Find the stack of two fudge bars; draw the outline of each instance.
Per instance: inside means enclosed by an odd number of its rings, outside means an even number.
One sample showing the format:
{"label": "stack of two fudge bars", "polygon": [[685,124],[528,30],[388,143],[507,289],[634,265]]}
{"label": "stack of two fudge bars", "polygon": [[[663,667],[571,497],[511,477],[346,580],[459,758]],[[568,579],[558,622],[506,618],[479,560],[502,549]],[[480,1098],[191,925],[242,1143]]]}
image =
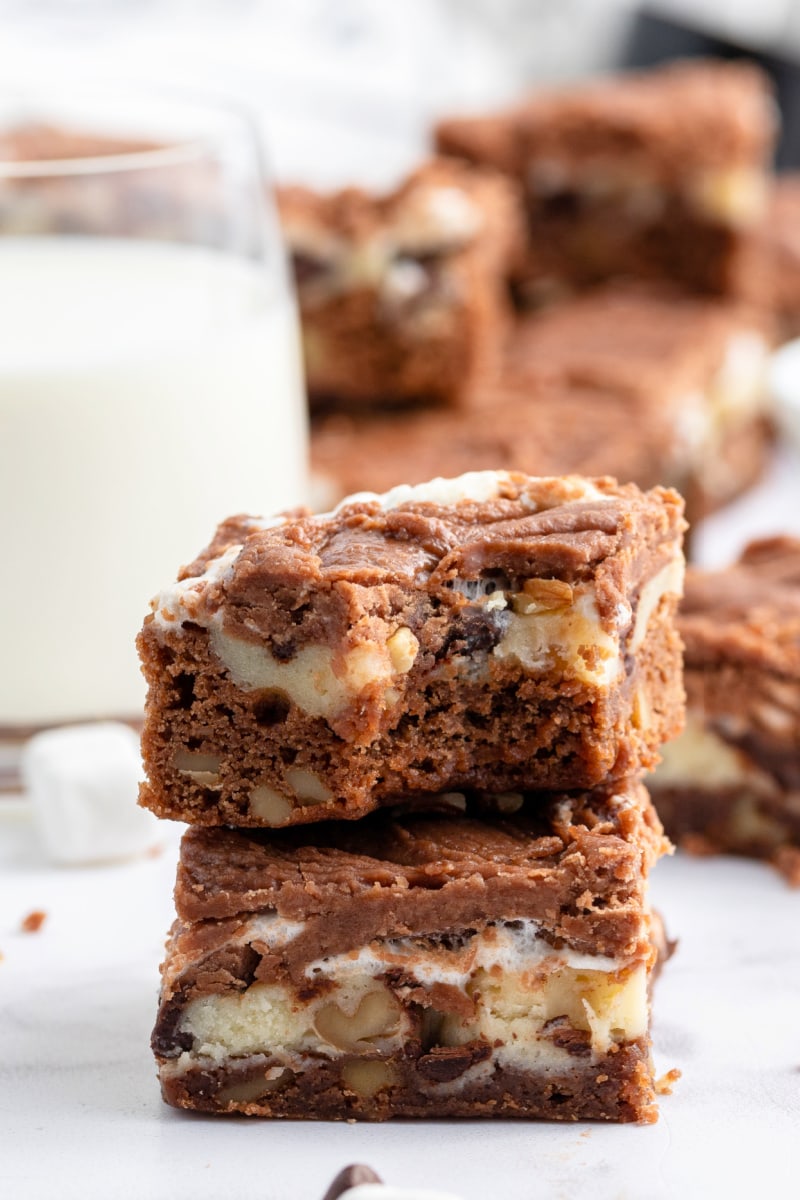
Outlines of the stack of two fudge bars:
{"label": "stack of two fudge bars", "polygon": [[649,1036],[649,987],[657,955],[657,924],[647,905],[648,871],[668,845],[640,777],[682,723],[681,645],[673,622],[682,582],[682,503],[675,492],[578,477],[546,478],[488,471],[350,497],[329,514],[225,521],[207,550],[157,597],[139,640],[150,692],[143,743],[148,778],[141,801],[161,816],[186,821],[175,893],[177,918],[168,943],[154,1043],[165,1100],[182,1108],[275,1117],[328,1119],[472,1116],[651,1121],[657,1112]]}

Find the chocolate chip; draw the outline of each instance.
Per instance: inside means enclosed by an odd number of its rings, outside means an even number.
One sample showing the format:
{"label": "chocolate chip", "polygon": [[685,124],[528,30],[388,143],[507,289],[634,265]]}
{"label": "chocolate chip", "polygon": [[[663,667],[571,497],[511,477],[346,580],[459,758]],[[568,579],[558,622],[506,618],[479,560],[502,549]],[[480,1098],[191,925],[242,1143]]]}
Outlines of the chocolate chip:
{"label": "chocolate chip", "polygon": [[543,1027],[542,1036],[547,1038],[556,1046],[573,1056],[583,1057],[589,1055],[591,1051],[591,1037],[590,1032],[576,1029],[572,1027],[566,1016],[550,1019]]}
{"label": "chocolate chip", "polygon": [[363,1164],[351,1164],[340,1171],[334,1179],[322,1200],[336,1200],[350,1189],[362,1184],[375,1183],[382,1183],[381,1179],[370,1167]]}
{"label": "chocolate chip", "polygon": [[253,712],[257,725],[264,727],[270,727],[283,723],[288,717],[291,707],[288,697],[281,691],[274,689],[264,689],[255,697],[253,705]]}
{"label": "chocolate chip", "polygon": [[439,1083],[450,1082],[458,1077],[474,1064],[484,1061],[491,1056],[492,1048],[487,1042],[474,1042],[463,1046],[445,1047],[435,1047],[428,1053],[421,1056],[417,1062],[417,1069],[422,1076],[429,1081]]}
{"label": "chocolate chip", "polygon": [[323,277],[329,272],[329,263],[305,253],[296,251],[291,255],[292,268],[296,283],[300,287]]}
{"label": "chocolate chip", "polygon": [[274,657],[281,662],[285,662],[290,660],[297,654],[297,646],[294,640],[291,638],[281,642],[276,639],[273,639],[271,650]]}
{"label": "chocolate chip", "polygon": [[193,1034],[178,1030],[184,1015],[185,996],[177,992],[173,1001],[163,1006],[159,1014],[151,1039],[151,1047],[154,1053],[163,1058],[174,1058],[179,1056],[181,1052],[190,1050],[194,1042]]}
{"label": "chocolate chip", "polygon": [[442,650],[442,654],[471,654],[491,651],[502,638],[504,630],[508,623],[508,615],[504,613],[487,613],[466,610],[454,620],[445,640]]}

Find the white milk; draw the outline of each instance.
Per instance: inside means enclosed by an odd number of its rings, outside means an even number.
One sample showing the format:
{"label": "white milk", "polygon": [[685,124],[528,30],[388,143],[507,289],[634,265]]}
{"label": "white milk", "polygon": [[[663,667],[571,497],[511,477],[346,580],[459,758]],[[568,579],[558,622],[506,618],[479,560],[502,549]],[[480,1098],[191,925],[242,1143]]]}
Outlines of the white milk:
{"label": "white milk", "polygon": [[295,311],[285,292],[271,287],[265,269],[210,250],[157,243],[47,237],[26,239],[0,238],[0,728],[103,715],[137,715],[145,694],[133,643],[152,595],[209,541],[219,519],[240,511],[264,515],[306,499],[306,428]]}

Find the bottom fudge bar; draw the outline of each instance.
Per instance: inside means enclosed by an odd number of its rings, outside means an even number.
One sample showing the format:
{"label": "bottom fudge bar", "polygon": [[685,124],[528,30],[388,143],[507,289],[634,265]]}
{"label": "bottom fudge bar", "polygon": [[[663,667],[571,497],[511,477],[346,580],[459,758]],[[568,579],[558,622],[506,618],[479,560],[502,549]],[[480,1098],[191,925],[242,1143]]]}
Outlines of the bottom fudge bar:
{"label": "bottom fudge bar", "polygon": [[690,570],[679,625],[686,647],[685,676],[688,707],[686,732],[664,749],[663,760],[650,781],[654,802],[671,837],[689,847],[777,858],[782,865],[800,864],[800,565],[800,539],[776,538],[750,543],[737,564],[721,571]]}
{"label": "bottom fudge bar", "polygon": [[449,793],[435,812],[407,808],[375,813],[356,824],[332,823],[270,833],[192,828],[184,835],[175,896],[178,914],[164,963],[160,1010],[153,1038],[165,1100],[182,1108],[274,1117],[327,1119],[474,1116],[652,1121],[656,1116],[648,1031],[649,989],[658,932],[646,906],[646,874],[667,843],[642,784],[625,782],[589,793],[565,795],[508,793],[490,798]]}

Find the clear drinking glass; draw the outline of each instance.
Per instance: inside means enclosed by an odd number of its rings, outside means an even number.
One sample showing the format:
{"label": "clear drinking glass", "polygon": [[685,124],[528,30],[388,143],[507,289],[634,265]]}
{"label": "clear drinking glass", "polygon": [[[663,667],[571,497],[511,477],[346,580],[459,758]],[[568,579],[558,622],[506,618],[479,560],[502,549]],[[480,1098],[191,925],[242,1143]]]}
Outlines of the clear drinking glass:
{"label": "clear drinking glass", "polygon": [[88,89],[68,96],[0,96],[0,768],[0,784],[9,782],[19,741],[38,727],[95,717],[138,718],[145,694],[133,642],[152,595],[209,541],[219,519],[237,512],[267,513],[305,501],[307,445],[297,320],[276,216],[265,178],[257,136],[244,113],[214,104],[153,94],[126,95]]}

